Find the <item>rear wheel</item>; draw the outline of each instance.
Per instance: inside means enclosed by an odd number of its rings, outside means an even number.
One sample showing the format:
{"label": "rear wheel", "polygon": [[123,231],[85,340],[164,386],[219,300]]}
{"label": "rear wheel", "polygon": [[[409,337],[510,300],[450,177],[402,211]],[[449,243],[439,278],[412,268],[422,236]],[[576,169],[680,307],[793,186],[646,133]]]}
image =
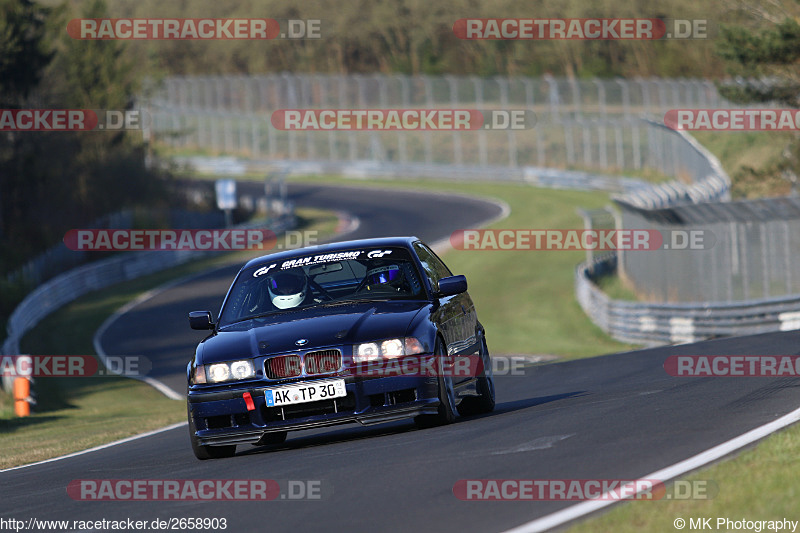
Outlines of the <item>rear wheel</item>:
{"label": "rear wheel", "polygon": [[235,454],[236,449],[236,445],[213,446],[203,445],[199,444],[199,440],[196,436],[196,430],[191,413],[187,410],[189,429],[189,435],[192,449],[196,458],[200,460],[215,459],[231,457]]}
{"label": "rear wheel", "polygon": [[447,354],[445,346],[441,339],[437,337],[434,353],[436,361],[436,366],[438,374],[438,394],[439,402],[438,413],[434,415],[418,415],[414,420],[417,425],[424,428],[453,423],[457,415],[457,412],[453,379],[449,371],[446,371],[444,361]]}
{"label": "rear wheel", "polygon": [[481,349],[482,372],[478,377],[476,386],[479,396],[465,398],[459,406],[459,412],[463,415],[472,415],[488,413],[493,411],[495,406],[495,390],[494,386],[491,359],[485,338],[482,334]]}

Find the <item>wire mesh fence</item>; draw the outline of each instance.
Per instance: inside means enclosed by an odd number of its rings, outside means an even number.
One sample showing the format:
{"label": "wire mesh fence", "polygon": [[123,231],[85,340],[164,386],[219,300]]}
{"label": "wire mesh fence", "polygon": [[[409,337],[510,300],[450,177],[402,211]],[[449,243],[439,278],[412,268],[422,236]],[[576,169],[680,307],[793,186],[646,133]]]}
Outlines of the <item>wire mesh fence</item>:
{"label": "wire mesh fence", "polygon": [[800,293],[800,197],[679,206],[655,210],[645,210],[623,205],[622,222],[623,227],[659,231],[665,238],[663,247],[655,250],[624,252],[620,254],[620,271],[632,284],[641,299],[658,302],[726,302],[765,299]]}
{"label": "wire mesh fence", "polygon": [[[641,122],[641,116],[661,120],[669,109],[690,107],[713,108],[727,105],[710,81],[653,79],[573,80],[551,78],[489,78],[446,76],[345,76],[284,74],[267,76],[187,77],[168,77],[143,105],[150,118],[148,137],[179,150],[279,160],[370,161],[389,163],[418,163],[475,167],[538,167],[600,169],[606,172],[654,170],[670,178],[686,180],[697,174],[682,161],[692,162],[692,155],[671,133]],[[535,114],[535,127],[520,130],[434,131],[284,131],[271,126],[272,112],[283,109],[416,109],[529,110]]]}

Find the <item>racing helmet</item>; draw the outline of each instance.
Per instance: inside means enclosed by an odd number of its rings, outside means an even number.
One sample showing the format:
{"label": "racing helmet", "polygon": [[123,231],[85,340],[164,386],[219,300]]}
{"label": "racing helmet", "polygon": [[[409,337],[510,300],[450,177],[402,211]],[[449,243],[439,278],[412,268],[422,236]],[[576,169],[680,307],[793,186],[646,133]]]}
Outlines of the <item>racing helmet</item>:
{"label": "racing helmet", "polygon": [[390,264],[373,268],[367,271],[366,276],[366,284],[368,288],[371,287],[382,286],[388,288],[394,288],[399,290],[403,284],[404,280],[404,276],[400,267],[396,264]]}
{"label": "racing helmet", "polygon": [[271,275],[268,281],[268,291],[272,302],[275,307],[279,309],[287,309],[295,307],[301,304],[305,298],[308,287],[307,278],[302,268],[295,268],[290,270],[277,272]]}

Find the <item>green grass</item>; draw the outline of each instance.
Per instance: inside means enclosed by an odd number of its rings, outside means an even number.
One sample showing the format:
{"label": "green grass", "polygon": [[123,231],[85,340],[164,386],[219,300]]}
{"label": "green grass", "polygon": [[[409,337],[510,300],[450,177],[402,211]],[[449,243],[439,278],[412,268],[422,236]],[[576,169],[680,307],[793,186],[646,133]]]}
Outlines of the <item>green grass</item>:
{"label": "green grass", "polygon": [[709,499],[637,501],[616,505],[608,512],[596,518],[579,523],[569,530],[574,533],[593,532],[637,533],[643,531],[655,531],[674,532],[673,521],[677,518],[683,518],[687,524],[685,530],[689,531],[689,518],[712,518],[712,524],[716,524],[716,517],[727,517],[733,520],[780,520],[784,518],[791,520],[800,520],[797,504],[800,493],[797,480],[800,475],[800,426],[795,425],[760,442],[757,446],[742,453],[734,459],[710,467],[686,477],[690,481],[706,480],[719,491]]}
{"label": "green grass", "polygon": [[[37,407],[31,417],[19,418],[13,417],[13,401],[6,392],[0,396],[0,468],[6,468],[69,453],[162,427],[185,419],[185,405],[165,397],[150,386],[134,380],[116,377],[87,377],[83,378],[40,378],[36,380]],[[146,291],[172,280],[226,264],[243,262],[258,254],[253,252],[236,252],[219,255],[190,263],[85,295],[47,317],[23,338],[21,352],[38,355],[56,354],[63,355],[95,354],[91,339],[103,321],[117,309]],[[332,234],[337,222],[335,215],[318,210],[298,210],[302,230],[319,231],[320,238]]]}
{"label": "green grass", "polygon": [[728,175],[733,176],[744,167],[761,168],[780,155],[786,146],[794,140],[794,135],[789,132],[703,132],[692,132],[692,136],[719,159]]}
{"label": "green grass", "polygon": [[[644,168],[640,170],[611,168],[601,172],[595,167],[588,167],[578,163],[566,165],[564,156],[559,157],[553,154],[562,149],[563,139],[555,138],[547,143],[547,151],[552,159],[547,165],[568,170],[611,175],[615,177],[623,177],[634,178],[652,183],[664,183],[673,179],[655,169]],[[177,157],[239,157],[245,159],[252,157],[252,153],[246,152],[235,153],[223,152],[212,152],[208,149],[197,147],[188,148],[184,147],[177,148],[169,146],[165,143],[161,143],[156,146],[160,158],[166,159]],[[217,180],[220,176],[214,173],[200,173],[190,168],[176,168],[172,170],[178,176],[187,178]],[[265,171],[248,171],[235,176],[238,179],[245,179],[264,180]],[[494,152],[502,155],[496,160],[489,163],[504,166],[507,155],[503,144],[498,147],[494,147]],[[530,154],[536,152],[536,147],[526,147],[517,145],[519,152]],[[477,148],[466,146],[462,148],[464,153],[473,154],[477,153]],[[538,161],[534,160],[519,162],[520,166],[530,165],[538,166]],[[369,146],[361,147],[360,152],[368,151]],[[402,178],[402,182],[413,181]],[[287,159],[290,154],[283,154]],[[323,146],[320,150],[328,149]]]}
{"label": "green grass", "polygon": [[618,300],[639,301],[640,299],[629,285],[621,280],[619,276],[615,275],[609,275],[607,276],[603,276],[596,280],[597,286],[607,295],[611,298]]}
{"label": "green grass", "polygon": [[82,378],[82,383],[72,383],[81,378],[58,380],[54,378],[36,380],[37,387],[45,393],[48,410],[25,418],[0,419],[0,445],[4,451],[0,459],[0,468],[6,468],[45,459],[88,448],[165,426],[185,419],[185,406],[167,398],[148,385],[121,378]]}
{"label": "green grass", "polygon": [[772,167],[782,160],[782,153],[786,147],[797,142],[793,133],[789,132],[693,132],[693,136],[704,146],[720,159],[723,167],[732,180],[732,195],[735,199],[780,196],[788,194],[790,190],[789,182],[771,172],[766,175],[755,176],[747,169],[762,170]]}

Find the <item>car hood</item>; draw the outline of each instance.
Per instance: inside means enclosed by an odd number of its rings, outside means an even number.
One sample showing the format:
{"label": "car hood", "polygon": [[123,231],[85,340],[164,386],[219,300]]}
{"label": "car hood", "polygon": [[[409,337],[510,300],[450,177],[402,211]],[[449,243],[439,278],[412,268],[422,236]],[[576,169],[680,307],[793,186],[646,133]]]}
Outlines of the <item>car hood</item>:
{"label": "car hood", "polygon": [[[202,364],[302,350],[316,349],[405,336],[413,319],[428,303],[426,301],[387,301],[362,302],[323,306],[274,314],[241,322],[224,327],[201,343],[200,353]],[[301,338],[308,341],[302,345],[296,344]]]}

